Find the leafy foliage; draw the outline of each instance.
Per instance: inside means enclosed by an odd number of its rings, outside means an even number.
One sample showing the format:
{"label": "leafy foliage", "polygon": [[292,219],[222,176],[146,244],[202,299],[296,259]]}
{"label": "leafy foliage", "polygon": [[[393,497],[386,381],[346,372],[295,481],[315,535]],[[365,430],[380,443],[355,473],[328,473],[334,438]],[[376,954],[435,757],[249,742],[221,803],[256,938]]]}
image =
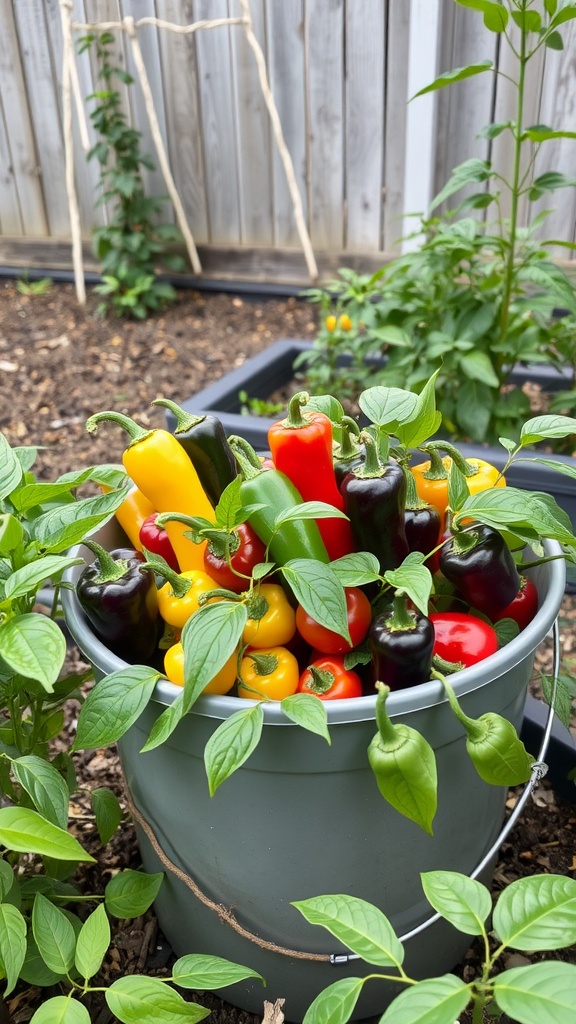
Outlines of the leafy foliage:
{"label": "leafy foliage", "polygon": [[98,36],[87,35],[80,42],[81,51],[94,46],[99,67],[99,78],[103,87],[89,97],[96,104],[90,116],[99,139],[88,153],[88,159],[96,159],[101,167],[98,205],[107,204],[112,211],[107,224],[94,232],[94,249],[102,267],[102,282],[94,290],[104,297],[99,310],[104,313],[111,306],[118,314],[142,318],[175,300],[176,294],[172,286],[157,276],[158,265],[174,270],[181,270],[184,262],[178,255],[167,253],[165,248],[181,236],[173,225],[158,222],[166,197],[146,196],[142,176],[142,168],[155,169],[152,160],[141,152],[141,134],[128,124],[116,82],[129,86],[134,82],[127,72],[113,64],[111,48],[115,37],[106,31]]}
{"label": "leafy foliage", "polygon": [[[561,49],[562,41],[558,28],[573,16],[572,4],[557,10],[556,5],[528,0],[506,0],[502,3],[454,0],[479,12],[490,30],[499,33],[516,60],[516,120],[488,125],[481,132],[487,139],[508,133],[513,145],[512,178],[506,181],[487,160],[471,159],[459,165],[433,201],[416,234],[425,238],[418,250],[398,257],[370,277],[342,267],[338,278],[305,294],[322,309],[323,324],[311,352],[299,355],[294,367],[303,371],[308,389],[318,392],[330,391],[342,399],[355,398],[368,381],[418,390],[435,370],[444,429],[460,439],[495,442],[500,436],[517,437],[517,424],[530,413],[528,397],[518,388],[502,390],[517,363],[540,363],[576,369],[576,291],[569,277],[549,257],[549,243],[535,240],[545,215],[536,216],[526,229],[519,226],[518,207],[521,197],[532,203],[548,192],[576,185],[576,180],[551,170],[533,177],[534,164],[542,145],[551,138],[574,138],[575,132],[557,131],[545,125],[525,126],[522,120],[526,66],[542,48]],[[443,74],[421,93],[441,89],[476,74],[494,71],[489,60]],[[570,413],[576,408],[576,391],[565,391],[556,397],[552,411]],[[433,214],[437,207],[456,196],[467,185],[471,194],[443,216]],[[511,18],[521,29],[521,43],[516,49],[507,31]],[[508,194],[510,218],[501,217],[501,200]],[[523,173],[520,155],[527,149],[529,169]]]}

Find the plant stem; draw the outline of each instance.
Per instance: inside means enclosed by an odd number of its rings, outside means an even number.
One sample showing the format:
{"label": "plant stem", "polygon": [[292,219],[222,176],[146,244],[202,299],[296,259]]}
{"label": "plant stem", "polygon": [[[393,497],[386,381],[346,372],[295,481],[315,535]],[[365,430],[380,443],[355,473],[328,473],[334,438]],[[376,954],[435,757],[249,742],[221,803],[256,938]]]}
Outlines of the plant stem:
{"label": "plant stem", "polygon": [[[521,40],[519,58],[519,74],[517,86],[517,99],[516,122],[514,133],[514,166],[511,187],[511,208],[508,251],[505,274],[504,289],[500,322],[500,332],[499,341],[500,345],[505,339],[507,333],[509,318],[509,310],[515,273],[516,242],[518,215],[518,206],[520,186],[520,173],[522,138],[522,131],[526,66],[528,58],[526,51],[526,30],[521,27]],[[501,355],[496,366],[501,377],[505,356]]]}

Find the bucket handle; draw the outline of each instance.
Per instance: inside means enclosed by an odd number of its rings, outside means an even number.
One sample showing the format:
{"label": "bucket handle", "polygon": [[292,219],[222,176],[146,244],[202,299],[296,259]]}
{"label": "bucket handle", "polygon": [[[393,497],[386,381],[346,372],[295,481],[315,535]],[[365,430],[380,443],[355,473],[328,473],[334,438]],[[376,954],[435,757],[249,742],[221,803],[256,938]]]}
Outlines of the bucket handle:
{"label": "bucket handle", "polygon": [[[475,879],[484,871],[514,827],[526,804],[537,786],[547,773],[548,767],[544,760],[548,748],[554,720],[554,707],[560,664],[560,644],[558,618],[552,626],[553,638],[553,686],[548,714],[540,747],[537,758],[531,765],[531,777],[527,783],[513,811],[506,820],[499,834],[483,858],[470,874],[470,878]],[[442,918],[442,914],[436,913],[417,926],[398,938],[403,943],[415,937]],[[335,965],[346,963],[353,960],[362,958],[358,954],[330,954],[330,962]]]}

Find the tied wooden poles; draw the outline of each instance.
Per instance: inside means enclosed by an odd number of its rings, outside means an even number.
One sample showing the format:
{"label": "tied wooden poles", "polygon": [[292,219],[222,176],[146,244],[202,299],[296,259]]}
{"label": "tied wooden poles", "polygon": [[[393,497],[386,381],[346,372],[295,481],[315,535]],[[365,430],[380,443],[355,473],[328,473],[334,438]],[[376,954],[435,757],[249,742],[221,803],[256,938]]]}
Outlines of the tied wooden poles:
{"label": "tied wooden poles", "polygon": [[116,29],[125,31],[129,40],[144,99],[145,107],[159,163],[187,249],[193,271],[197,275],[203,273],[193,236],[172,175],[157,116],[152,93],[137,33],[139,26],[148,25],[181,34],[190,34],[201,29],[209,29],[232,25],[243,26],[256,62],[260,86],[270,118],[275,139],[282,162],[293,206],[296,225],[311,281],[317,282],[318,270],[305,220],[301,196],[298,187],[292,161],[284,139],[280,118],[268,80],[264,55],[254,32],[249,0],[241,0],[243,17],[205,20],[182,26],[147,16],[136,22],[133,17],[125,17],[122,21],[85,24],[71,22],[72,0],[60,0],[63,39],[62,105],[66,164],[66,184],[71,228],[74,274],[78,301],[83,304],[86,298],[82,257],[81,230],[78,204],[74,180],[74,157],[72,123],[72,95],[76,105],[83,148],[87,150],[89,145],[86,121],[81,102],[73,42],[73,31],[108,31]]}

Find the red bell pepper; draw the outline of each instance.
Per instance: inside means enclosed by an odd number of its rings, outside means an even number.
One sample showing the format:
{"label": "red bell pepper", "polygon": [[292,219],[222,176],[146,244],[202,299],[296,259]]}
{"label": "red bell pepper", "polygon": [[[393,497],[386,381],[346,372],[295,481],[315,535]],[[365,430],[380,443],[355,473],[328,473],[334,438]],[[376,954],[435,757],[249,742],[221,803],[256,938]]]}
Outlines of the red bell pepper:
{"label": "red bell pepper", "polygon": [[497,613],[490,616],[493,622],[497,622],[505,618],[510,618],[517,624],[520,630],[524,629],[533,619],[538,609],[538,591],[533,581],[524,576],[520,576],[520,587],[517,594],[509,604]]}
{"label": "red bell pepper", "polygon": [[208,540],[204,553],[204,569],[221,587],[240,593],[248,589],[252,572],[256,564],[265,560],[265,546],[248,523],[242,523],[229,532],[215,530]]}
{"label": "red bell pepper", "polygon": [[366,637],[372,618],[372,608],[369,600],[363,591],[355,587],[344,588],[347,610],[348,626],[352,643],[350,644],[344,637],[320,624],[299,605],[296,610],[296,627],[301,636],[316,650],[326,654],[343,654],[350,651],[361,643]]}
{"label": "red bell pepper", "polygon": [[[275,467],[289,478],[305,501],[323,501],[333,506],[341,513],[344,509],[344,502],[337,485],[332,458],[332,427],[330,419],[324,413],[313,411],[301,411],[310,398],[306,392],[300,392],[291,397],[287,418],[274,423],[269,429],[268,440]],[[337,517],[317,520],[317,524],[331,561],[350,553],[355,549],[349,520]]]}
{"label": "red bell pepper", "polygon": [[434,627],[435,637],[433,649],[433,659],[438,658],[452,666],[454,670],[471,666],[495,653],[498,648],[498,638],[495,630],[490,624],[470,614],[458,612],[440,612],[431,614],[429,617]]}
{"label": "red bell pepper", "polygon": [[156,519],[160,513],[154,512],[145,519],[140,528],[139,535],[140,544],[149,551],[164,558],[170,567],[176,572],[180,571],[179,564],[167,531],[156,524]]}
{"label": "red bell pepper", "polygon": [[312,662],[300,676],[297,692],[316,695],[320,700],[328,700],[349,698],[363,696],[363,691],[361,679],[355,671],[346,669],[343,657],[326,655]]}

